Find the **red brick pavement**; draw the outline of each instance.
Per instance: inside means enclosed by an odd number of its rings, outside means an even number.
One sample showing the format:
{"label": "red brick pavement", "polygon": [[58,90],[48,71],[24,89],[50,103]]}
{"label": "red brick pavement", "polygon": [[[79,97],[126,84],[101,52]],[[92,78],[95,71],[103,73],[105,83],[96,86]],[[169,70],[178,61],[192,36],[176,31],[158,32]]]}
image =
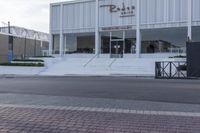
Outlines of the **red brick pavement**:
{"label": "red brick pavement", "polygon": [[81,111],[77,111],[46,109],[23,108],[13,107],[0,107],[0,133],[114,133],[174,133],[200,133],[200,117],[194,117],[172,116],[150,115],[129,114],[117,113],[93,112]]}

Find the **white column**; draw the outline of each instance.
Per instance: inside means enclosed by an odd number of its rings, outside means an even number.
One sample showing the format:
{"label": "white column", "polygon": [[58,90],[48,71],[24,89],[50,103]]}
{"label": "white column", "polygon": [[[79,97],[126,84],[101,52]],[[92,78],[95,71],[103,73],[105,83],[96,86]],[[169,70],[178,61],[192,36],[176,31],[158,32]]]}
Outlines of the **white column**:
{"label": "white column", "polygon": [[123,54],[125,54],[125,39],[126,35],[125,31],[123,31]]}
{"label": "white column", "polygon": [[61,52],[59,52],[61,57],[62,55],[63,57],[63,4],[61,4],[60,7],[60,38],[59,51]]}
{"label": "white column", "polygon": [[52,13],[52,9],[50,6],[50,10],[49,23],[50,21],[49,26],[49,53],[47,54],[52,55],[53,47],[53,36],[51,30],[52,25],[51,24],[52,22],[51,17]]}
{"label": "white column", "polygon": [[136,54],[137,58],[140,58],[141,46],[141,38],[140,23],[140,0],[137,0],[137,5],[136,10],[137,8],[136,13],[137,16],[136,17]]}
{"label": "white column", "polygon": [[188,0],[188,38],[189,40],[188,41],[192,40],[192,0]]}
{"label": "white column", "polygon": [[96,16],[95,19],[95,54],[98,55],[99,53],[99,0],[96,0],[96,9],[95,13],[96,11],[95,16]]}

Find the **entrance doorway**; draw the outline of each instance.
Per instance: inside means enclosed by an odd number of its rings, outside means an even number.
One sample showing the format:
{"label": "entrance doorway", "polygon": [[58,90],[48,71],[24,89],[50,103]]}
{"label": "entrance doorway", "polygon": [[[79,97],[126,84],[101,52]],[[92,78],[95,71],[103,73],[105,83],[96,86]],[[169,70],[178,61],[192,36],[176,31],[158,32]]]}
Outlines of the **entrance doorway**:
{"label": "entrance doorway", "polygon": [[125,50],[125,32],[122,33],[122,37],[118,36],[119,37],[114,36],[114,38],[111,31],[110,33],[110,58],[123,58]]}
{"label": "entrance doorway", "polygon": [[111,44],[111,58],[123,58],[123,46],[124,44],[123,43],[125,42],[121,41],[112,41]]}

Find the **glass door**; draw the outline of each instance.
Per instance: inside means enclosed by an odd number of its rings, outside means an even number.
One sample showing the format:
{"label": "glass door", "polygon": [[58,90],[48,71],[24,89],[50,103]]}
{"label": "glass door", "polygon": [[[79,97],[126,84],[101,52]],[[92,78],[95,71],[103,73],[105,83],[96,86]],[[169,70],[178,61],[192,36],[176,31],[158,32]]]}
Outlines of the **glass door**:
{"label": "glass door", "polygon": [[123,57],[125,50],[125,32],[123,32],[123,37],[121,38],[113,36],[115,37],[112,37],[112,33],[110,33],[110,57],[113,58],[123,58]]}
{"label": "glass door", "polygon": [[111,44],[111,58],[123,58],[124,50],[124,42],[122,41],[112,41]]}

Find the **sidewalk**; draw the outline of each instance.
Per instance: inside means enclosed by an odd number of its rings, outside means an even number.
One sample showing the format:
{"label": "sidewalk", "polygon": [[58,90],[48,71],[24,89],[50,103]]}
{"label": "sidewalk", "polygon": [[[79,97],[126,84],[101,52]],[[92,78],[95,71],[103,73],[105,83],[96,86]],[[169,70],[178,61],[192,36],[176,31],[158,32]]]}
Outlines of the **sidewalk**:
{"label": "sidewalk", "polygon": [[175,133],[179,132],[184,133],[199,133],[200,129],[200,117],[184,116],[163,115],[159,115],[131,113],[125,112],[113,113],[105,111],[100,112],[93,110],[83,111],[79,108],[69,109],[71,108],[61,109],[55,108],[54,110],[53,107],[49,108],[40,107],[16,106],[0,106],[0,132],[3,133],[46,133],[106,133],[104,132],[111,133]]}
{"label": "sidewalk", "polygon": [[144,101],[124,100],[105,99],[93,98],[70,97],[33,95],[9,94],[0,94],[0,133],[199,133],[200,129],[200,105],[191,104],[169,103],[164,103]]}

